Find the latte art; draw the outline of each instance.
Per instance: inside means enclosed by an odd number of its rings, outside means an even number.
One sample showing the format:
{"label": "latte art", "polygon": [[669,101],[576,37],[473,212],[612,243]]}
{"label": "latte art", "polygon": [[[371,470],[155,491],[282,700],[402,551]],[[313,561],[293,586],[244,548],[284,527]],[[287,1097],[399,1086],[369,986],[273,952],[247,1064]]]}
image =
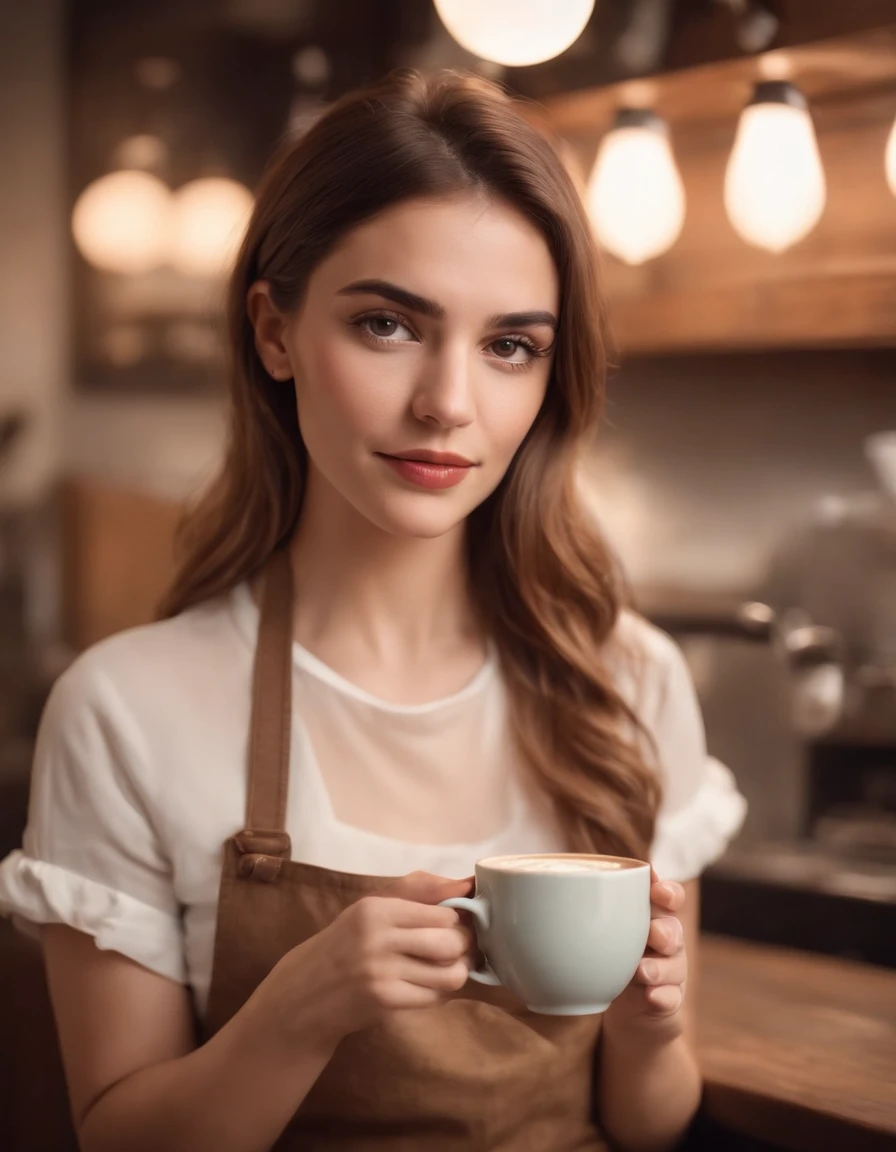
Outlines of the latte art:
{"label": "latte art", "polygon": [[578,874],[624,870],[639,866],[639,862],[632,860],[607,857],[570,854],[556,854],[552,855],[526,855],[494,857],[480,862],[482,866],[507,871],[541,874]]}

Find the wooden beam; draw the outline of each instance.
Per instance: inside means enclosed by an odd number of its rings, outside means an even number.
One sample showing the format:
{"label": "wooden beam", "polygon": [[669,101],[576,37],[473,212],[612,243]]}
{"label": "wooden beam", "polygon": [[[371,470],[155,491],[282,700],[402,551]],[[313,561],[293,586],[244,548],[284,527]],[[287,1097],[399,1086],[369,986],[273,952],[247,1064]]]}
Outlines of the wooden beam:
{"label": "wooden beam", "polygon": [[[579,41],[560,56],[537,66],[508,70],[509,83],[520,93],[543,101],[562,93],[570,93],[638,78],[662,79],[673,73],[714,64],[755,63],[755,54],[742,48],[737,39],[738,23],[730,9],[711,0],[670,0],[666,16],[669,21],[668,36],[654,64],[632,74],[618,50],[619,41],[629,25],[634,7],[632,0],[597,4],[591,21]],[[826,40],[849,39],[892,24],[896,16],[893,0],[761,0],[779,19],[777,31],[766,50],[792,50]]]}
{"label": "wooden beam", "polygon": [[[891,24],[894,19],[893,0],[838,0],[832,3],[821,0],[764,0],[766,6],[778,16],[780,29],[769,47],[774,50],[799,46],[827,39],[852,37],[864,32]],[[663,71],[672,71],[718,60],[743,58],[747,55],[737,43],[735,21],[730,10],[718,4],[707,4],[699,0],[690,0],[679,7],[664,61]]]}
{"label": "wooden beam", "polygon": [[[827,182],[827,202],[821,221],[810,235],[788,251],[776,255],[747,245],[734,231],[723,208],[724,175],[741,107],[749,94],[752,72],[741,62],[713,66],[656,81],[649,102],[671,121],[673,145],[686,191],[687,214],[682,234],[668,253],[635,269],[605,254],[601,276],[610,302],[612,329],[620,355],[679,351],[896,344],[896,201],[885,184],[883,159],[887,138],[896,117],[896,26],[892,29],[799,52],[792,62],[798,83],[809,96]],[[552,128],[566,137],[584,179],[613,110],[631,94],[623,85],[551,101],[545,109]]]}
{"label": "wooden beam", "polygon": [[[754,56],[701,66],[646,79],[626,81],[558,95],[542,102],[554,130],[567,139],[593,141],[610,126],[616,108],[630,104],[653,107],[675,128],[706,128],[713,123],[733,125],[757,81],[763,79],[769,60]],[[799,86],[814,107],[860,93],[896,88],[896,23],[887,27],[841,40],[808,45],[781,53],[774,62]],[[896,11],[895,0],[890,12]]]}

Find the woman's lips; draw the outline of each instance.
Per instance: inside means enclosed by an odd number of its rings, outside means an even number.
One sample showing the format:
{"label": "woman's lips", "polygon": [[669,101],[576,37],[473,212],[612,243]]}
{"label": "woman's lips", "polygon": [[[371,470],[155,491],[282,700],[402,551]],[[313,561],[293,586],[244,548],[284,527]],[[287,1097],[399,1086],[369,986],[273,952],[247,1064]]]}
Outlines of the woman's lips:
{"label": "woman's lips", "polygon": [[437,462],[406,458],[377,453],[379,457],[403,479],[420,487],[431,489],[446,489],[460,484],[474,465],[470,463],[461,464]]}

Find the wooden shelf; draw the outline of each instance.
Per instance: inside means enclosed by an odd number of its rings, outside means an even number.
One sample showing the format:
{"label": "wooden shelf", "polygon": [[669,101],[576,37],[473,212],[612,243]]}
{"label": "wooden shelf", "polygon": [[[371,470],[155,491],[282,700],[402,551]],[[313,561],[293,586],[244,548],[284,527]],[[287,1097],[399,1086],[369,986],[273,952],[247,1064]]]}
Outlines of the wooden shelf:
{"label": "wooden shelf", "polygon": [[829,191],[824,215],[813,233],[789,251],[776,255],[747,246],[735,233],[726,216],[723,201],[724,174],[741,109],[759,72],[756,59],[740,59],[640,81],[557,97],[546,104],[548,122],[570,145],[571,160],[584,180],[615,108],[623,104],[649,104],[670,121],[674,148],[686,190],[688,215],[680,238],[670,252],[640,267],[632,268],[605,254],[601,273],[609,300],[614,338],[620,354],[798,347],[896,345],[896,201],[885,182],[883,160],[888,135],[896,118],[896,25],[876,32],[791,50],[786,55],[786,68],[810,99]]}

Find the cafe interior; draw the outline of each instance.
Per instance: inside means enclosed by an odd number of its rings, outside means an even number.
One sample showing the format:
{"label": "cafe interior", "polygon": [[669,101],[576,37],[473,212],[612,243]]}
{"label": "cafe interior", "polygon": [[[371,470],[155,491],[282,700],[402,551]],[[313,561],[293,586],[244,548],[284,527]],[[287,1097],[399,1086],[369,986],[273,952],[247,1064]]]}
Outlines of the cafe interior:
{"label": "cafe interior", "polygon": [[[115,0],[32,0],[0,6],[0,859],[22,841],[35,736],[49,688],[81,651],[115,633],[150,621],[174,569],[176,525],[218,466],[227,437],[222,330],[224,283],[270,152],[283,138],[300,138],[337,97],[396,68],[469,70],[507,87],[556,138],[581,190],[598,247],[613,348],[604,425],[583,467],[582,490],[624,565],[636,610],[672,636],[684,652],[702,707],[709,751],[730,767],[749,808],[740,834],[702,877],[697,1050],[706,1088],[694,1147],[814,1152],[883,1152],[896,1144],[896,2],[891,0]],[[0,1149],[15,1152],[75,1149],[42,969],[34,941],[0,919]]]}

